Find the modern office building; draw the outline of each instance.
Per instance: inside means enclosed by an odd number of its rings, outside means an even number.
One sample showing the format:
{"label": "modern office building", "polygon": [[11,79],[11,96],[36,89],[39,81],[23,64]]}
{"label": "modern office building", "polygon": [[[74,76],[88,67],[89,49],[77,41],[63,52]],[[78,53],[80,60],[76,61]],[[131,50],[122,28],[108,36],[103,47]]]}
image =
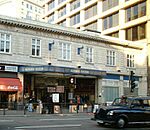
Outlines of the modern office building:
{"label": "modern office building", "polygon": [[[116,97],[123,95],[147,95],[147,57],[146,44],[144,43],[140,44],[136,43],[134,45],[132,41],[120,40],[108,36],[104,36],[90,32],[86,32],[70,28],[36,21],[32,21],[21,19],[3,16],[0,16],[0,88],[0,102],[7,102],[14,101],[21,102],[28,97],[34,97],[45,102],[47,97],[54,93],[60,93],[60,103],[69,103],[77,96],[81,97],[83,102],[88,104],[93,103],[105,103],[111,101]],[[130,71],[134,71],[137,85],[132,94],[130,91],[130,87],[129,83]]]}
{"label": "modern office building", "polygon": [[42,15],[44,14],[43,10],[44,11],[42,6],[41,6],[43,2],[43,0],[0,0],[0,14],[3,15],[19,18],[25,19],[34,20],[42,21]]}
{"label": "modern office building", "polygon": [[[150,0],[47,0],[43,5],[45,9],[45,13],[43,17],[46,22],[56,24],[63,25],[61,26],[73,27],[77,29],[85,30],[89,31],[95,31],[100,33],[103,35],[107,35],[119,38],[123,40],[127,40],[134,41],[133,43],[138,42],[142,44],[143,42],[147,42],[147,46],[148,52],[150,52],[149,48],[150,38],[150,10],[149,12],[150,4]],[[150,68],[149,70],[150,64],[150,56],[148,56],[148,74],[149,94],[150,92]]]}

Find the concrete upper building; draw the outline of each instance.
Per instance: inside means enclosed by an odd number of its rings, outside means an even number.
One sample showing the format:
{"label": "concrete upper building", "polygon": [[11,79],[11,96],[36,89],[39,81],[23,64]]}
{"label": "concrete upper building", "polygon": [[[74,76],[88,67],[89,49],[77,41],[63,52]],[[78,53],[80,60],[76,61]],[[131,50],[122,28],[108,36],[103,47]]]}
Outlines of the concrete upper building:
{"label": "concrete upper building", "polygon": [[43,10],[44,12],[42,5],[41,7],[43,0],[0,0],[0,14],[3,15],[11,16],[13,17],[33,20],[37,20],[41,21],[42,19],[42,15],[44,14]]}
{"label": "concrete upper building", "polygon": [[83,30],[89,29],[101,32],[101,34],[103,34],[121,38],[122,39],[131,40],[133,41],[142,40],[146,38],[146,22],[147,22],[149,18],[147,16],[149,12],[148,9],[149,3],[148,5],[149,0],[47,0],[44,5],[45,9],[45,14],[43,18],[44,18],[46,22],[63,25],[64,26],[69,26]]}
{"label": "concrete upper building", "polygon": [[[142,44],[142,42],[147,42],[147,47],[149,51],[150,35],[149,36],[150,29],[150,9],[149,11],[150,5],[150,0],[47,0],[43,5],[45,9],[45,15],[42,17],[46,20],[45,21],[49,23],[58,24],[63,26],[72,27],[83,30],[93,30],[99,32],[103,35],[107,35],[120,38],[120,39],[125,40],[129,40],[138,42]],[[148,70],[150,70],[149,68],[150,64],[150,56],[148,56]],[[150,76],[148,76],[148,82],[150,81]],[[150,92],[150,83],[147,84],[149,84],[149,94]],[[148,75],[150,75],[150,71],[148,71]]]}

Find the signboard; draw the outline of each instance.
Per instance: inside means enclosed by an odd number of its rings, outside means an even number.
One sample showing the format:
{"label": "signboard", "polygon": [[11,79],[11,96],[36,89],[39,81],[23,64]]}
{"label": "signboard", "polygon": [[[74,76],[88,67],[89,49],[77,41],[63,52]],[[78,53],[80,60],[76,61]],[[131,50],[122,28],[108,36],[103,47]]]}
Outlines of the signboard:
{"label": "signboard", "polygon": [[59,93],[54,93],[56,94],[52,94],[52,99],[53,103],[59,103]]}
{"label": "signboard", "polygon": [[56,92],[60,93],[64,93],[64,86],[57,86],[56,88]]}

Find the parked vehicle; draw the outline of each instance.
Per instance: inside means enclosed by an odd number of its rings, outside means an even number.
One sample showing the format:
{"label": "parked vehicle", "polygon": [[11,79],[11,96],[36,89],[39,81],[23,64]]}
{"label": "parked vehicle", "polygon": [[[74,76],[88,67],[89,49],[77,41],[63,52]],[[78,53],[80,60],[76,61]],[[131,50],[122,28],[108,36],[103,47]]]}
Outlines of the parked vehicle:
{"label": "parked vehicle", "polygon": [[94,115],[94,119],[96,120],[99,125],[105,125],[106,123],[109,124],[114,125],[120,128],[122,128],[130,124],[141,124],[150,123],[150,97],[126,97],[124,96],[120,98],[116,98],[111,105],[107,106],[100,107],[95,113]]}

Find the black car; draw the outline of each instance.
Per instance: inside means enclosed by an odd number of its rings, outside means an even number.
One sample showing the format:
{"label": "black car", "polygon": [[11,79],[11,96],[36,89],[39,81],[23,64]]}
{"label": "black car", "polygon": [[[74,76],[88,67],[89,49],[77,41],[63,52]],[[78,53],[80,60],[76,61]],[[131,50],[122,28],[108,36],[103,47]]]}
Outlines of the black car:
{"label": "black car", "polygon": [[150,123],[150,97],[122,97],[120,98],[116,98],[110,106],[106,106],[98,108],[94,115],[94,119],[96,120],[99,125],[109,124],[114,125],[120,128],[122,128],[128,125],[129,124],[137,124],[137,123],[141,124]]}

